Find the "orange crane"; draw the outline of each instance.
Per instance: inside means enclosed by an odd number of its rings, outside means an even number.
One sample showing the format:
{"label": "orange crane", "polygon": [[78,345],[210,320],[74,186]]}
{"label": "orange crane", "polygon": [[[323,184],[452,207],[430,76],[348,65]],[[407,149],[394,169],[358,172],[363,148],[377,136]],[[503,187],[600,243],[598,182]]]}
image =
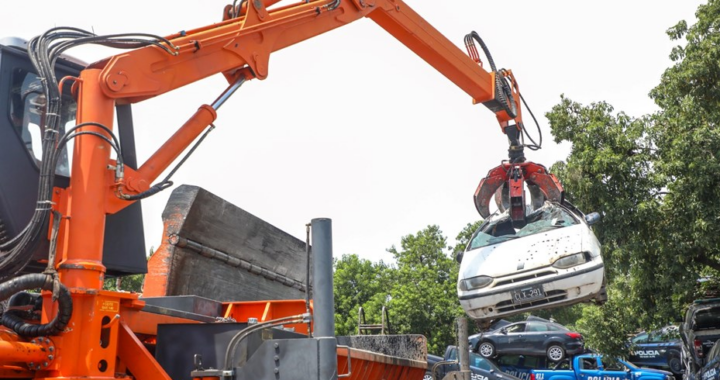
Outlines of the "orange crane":
{"label": "orange crane", "polygon": [[[215,121],[217,109],[246,81],[268,77],[270,54],[367,16],[470,95],[474,104],[482,104],[492,111],[510,142],[510,160],[491,171],[481,182],[475,194],[475,204],[482,216],[488,216],[490,198],[494,195],[500,207],[508,206],[517,225],[524,222],[525,211],[524,182],[528,184],[534,199],[562,201],[563,187],[543,166],[525,161],[522,140],[521,92],[511,70],[497,70],[483,42],[474,31],[465,38],[469,57],[400,0],[308,0],[268,9],[280,0],[244,0],[225,7],[222,22],[164,37],[144,35],[98,36],[75,28],[56,28],[29,42],[28,51],[42,81],[42,102],[37,103],[43,129],[43,152],[36,210],[27,226],[17,236],[0,243],[0,298],[5,299],[20,291],[40,288],[44,290],[39,322],[26,312],[4,312],[0,340],[0,377],[29,378],[114,378],[132,376],[138,378],[170,378],[145,347],[157,334],[159,324],[188,323],[186,319],[144,312],[138,295],[101,290],[106,270],[102,260],[107,216],[118,213],[142,198],[155,194],[172,184],[168,178],[151,185]],[[204,105],[139,168],[127,164],[112,129],[117,105],[136,103],[162,94],[221,72],[231,85],[212,105]],[[53,66],[64,50],[88,42],[132,49],[87,66],[75,77],[65,77],[56,82]],[[31,259],[29,252],[37,241],[46,238],[50,241],[47,269],[41,274],[18,275]],[[73,138],[75,143],[69,187],[54,187],[55,169],[63,148]],[[70,85],[77,104],[76,126],[65,131],[60,128],[63,95]],[[485,71],[474,42],[478,41],[488,57],[491,71]],[[305,323],[308,317],[301,313],[283,320],[287,323]],[[221,371],[196,377],[226,377],[239,375]],[[24,87],[22,99],[32,90]],[[111,159],[111,150],[117,151],[117,159]]]}

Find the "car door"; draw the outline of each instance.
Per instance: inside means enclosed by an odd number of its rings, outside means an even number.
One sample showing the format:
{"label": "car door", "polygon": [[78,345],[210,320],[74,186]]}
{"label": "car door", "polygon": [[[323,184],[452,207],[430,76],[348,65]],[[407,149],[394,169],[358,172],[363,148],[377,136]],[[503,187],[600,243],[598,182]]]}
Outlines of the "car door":
{"label": "car door", "polygon": [[648,344],[649,334],[645,332],[639,334],[632,338],[631,342],[632,350],[630,357],[630,361],[638,365],[648,365],[648,359],[645,351]]}
{"label": "car door", "polygon": [[631,375],[629,369],[623,364],[619,361],[608,358],[603,357],[601,361],[601,367],[598,376],[601,378],[598,380],[630,380]]}
{"label": "car door", "polygon": [[578,360],[578,380],[598,380],[599,359],[594,356],[589,357],[585,357]]}
{"label": "car door", "polygon": [[524,339],[526,323],[522,322],[509,325],[505,328],[505,332],[501,337],[503,340],[502,348],[498,347],[498,352],[503,351],[507,353],[522,353],[523,347],[522,340]]}
{"label": "car door", "polygon": [[531,321],[526,323],[525,332],[518,342],[521,348],[525,350],[529,353],[544,353],[544,344],[549,336],[549,329],[546,323]]}

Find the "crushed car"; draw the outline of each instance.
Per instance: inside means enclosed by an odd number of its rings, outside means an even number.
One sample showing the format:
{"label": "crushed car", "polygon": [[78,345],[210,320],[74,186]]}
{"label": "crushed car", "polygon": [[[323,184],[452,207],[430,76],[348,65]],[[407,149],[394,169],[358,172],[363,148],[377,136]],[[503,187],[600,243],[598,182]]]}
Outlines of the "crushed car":
{"label": "crushed car", "polygon": [[720,339],[714,343],[714,344],[708,353],[706,359],[706,363],[697,373],[694,378],[698,380],[718,380],[720,377]]}
{"label": "crushed car", "polygon": [[604,268],[600,244],[590,226],[600,219],[597,213],[585,215],[567,201],[561,203],[547,202],[527,215],[527,224],[521,228],[514,227],[508,211],[497,212],[486,219],[472,236],[465,251],[456,257],[460,264],[460,273],[457,288],[461,306],[472,319],[491,320],[539,309],[547,309],[587,301],[605,302],[607,298],[605,291]]}
{"label": "crushed car", "polygon": [[687,309],[684,321],[680,326],[680,334],[683,343],[681,356],[683,360],[685,368],[685,378],[693,378],[697,372],[706,365],[709,352],[713,346],[720,338],[720,298],[695,300]]}
{"label": "crushed car", "polygon": [[525,321],[513,323],[494,330],[474,335],[469,337],[471,349],[486,358],[494,358],[498,356],[508,354],[546,356],[551,362],[560,362],[568,355],[574,355],[584,352],[584,339],[580,333],[572,331],[557,323],[537,317],[530,317]]}
{"label": "crushed car", "polygon": [[680,375],[685,371],[681,360],[682,344],[680,337],[678,326],[669,325],[660,329],[649,332],[642,332],[631,338],[629,343],[630,349],[629,361],[634,364],[643,367],[666,369],[670,370],[675,375]]}

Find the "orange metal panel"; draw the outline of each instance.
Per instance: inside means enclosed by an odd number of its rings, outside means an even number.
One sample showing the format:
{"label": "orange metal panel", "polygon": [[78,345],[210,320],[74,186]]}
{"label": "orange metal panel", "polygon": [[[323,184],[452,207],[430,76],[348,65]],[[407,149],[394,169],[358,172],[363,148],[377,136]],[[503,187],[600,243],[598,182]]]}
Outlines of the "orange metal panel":
{"label": "orange metal panel", "polygon": [[[271,301],[261,301],[231,302],[223,303],[223,314],[225,318],[232,318],[239,322],[247,322],[249,318],[257,318],[259,322],[295,315],[306,313],[305,300],[273,300]],[[286,325],[294,327],[296,332],[307,334],[307,324],[298,324]],[[312,314],[313,306],[311,301],[310,308]]]}
{"label": "orange metal panel", "polygon": [[120,360],[132,373],[136,379],[168,380],[172,380],[135,335],[128,325],[120,321],[120,331],[118,337],[118,355]]}

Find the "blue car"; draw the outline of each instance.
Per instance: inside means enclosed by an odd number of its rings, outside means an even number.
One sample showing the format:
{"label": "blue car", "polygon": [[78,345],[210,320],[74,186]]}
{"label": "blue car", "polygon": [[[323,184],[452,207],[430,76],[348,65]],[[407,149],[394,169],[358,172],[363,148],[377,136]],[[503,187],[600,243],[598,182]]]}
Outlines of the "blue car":
{"label": "blue car", "polygon": [[681,375],[684,371],[681,359],[682,343],[677,326],[666,326],[664,328],[650,332],[643,332],[634,336],[631,340],[631,347],[629,361],[634,364],[642,367],[646,367],[666,369],[670,370],[674,375]]}

